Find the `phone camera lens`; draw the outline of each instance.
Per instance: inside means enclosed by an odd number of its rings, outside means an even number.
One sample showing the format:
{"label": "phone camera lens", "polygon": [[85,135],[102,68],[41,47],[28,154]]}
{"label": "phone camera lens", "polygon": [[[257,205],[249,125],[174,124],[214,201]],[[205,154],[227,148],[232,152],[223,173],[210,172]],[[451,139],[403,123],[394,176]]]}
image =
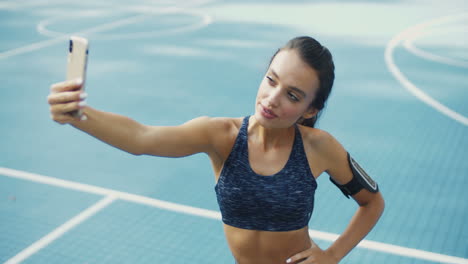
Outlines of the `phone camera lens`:
{"label": "phone camera lens", "polygon": [[71,39],[69,42],[69,52],[71,53],[73,50],[73,42]]}

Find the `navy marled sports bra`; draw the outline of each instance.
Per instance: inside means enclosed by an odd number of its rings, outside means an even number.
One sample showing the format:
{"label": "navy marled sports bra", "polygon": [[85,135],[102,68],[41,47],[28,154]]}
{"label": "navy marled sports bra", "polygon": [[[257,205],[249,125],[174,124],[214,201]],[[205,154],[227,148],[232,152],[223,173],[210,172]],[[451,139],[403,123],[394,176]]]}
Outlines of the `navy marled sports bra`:
{"label": "navy marled sports bra", "polygon": [[292,150],[289,158],[284,168],[273,176],[262,176],[254,172],[249,163],[248,150],[248,133],[249,115],[244,119],[231,152],[225,163],[215,188],[223,222],[228,225],[245,229],[269,231],[287,231],[300,229],[307,225],[311,217],[314,205],[314,196],[317,184],[308,164],[299,128],[295,125],[295,136]]}

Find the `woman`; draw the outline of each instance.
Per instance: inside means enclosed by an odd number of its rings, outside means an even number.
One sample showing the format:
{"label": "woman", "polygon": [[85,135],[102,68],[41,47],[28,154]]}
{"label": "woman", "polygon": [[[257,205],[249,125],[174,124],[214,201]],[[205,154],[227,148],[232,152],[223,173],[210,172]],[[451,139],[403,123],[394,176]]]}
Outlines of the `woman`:
{"label": "woman", "polygon": [[[313,38],[299,37],[291,40],[274,55],[258,91],[254,115],[241,118],[221,118],[199,117],[179,126],[169,127],[143,125],[123,116],[99,111],[87,106],[83,101],[87,95],[80,92],[81,82],[64,82],[53,85],[48,99],[53,120],[62,124],[69,124],[111,145],[135,155],[151,155],[165,157],[181,157],[205,152],[210,158],[217,183],[215,189],[222,216],[226,238],[236,262],[240,264],[313,263],[317,264],[337,263],[354,248],[375,225],[384,209],[384,201],[377,187],[355,162],[337,140],[328,133],[313,127],[330,93],[334,79],[334,66],[330,52]],[[308,223],[312,215],[316,178],[326,171],[335,184],[348,196],[352,196],[359,206],[355,215],[342,235],[326,250],[321,249],[309,238]],[[68,113],[82,109],[83,114],[81,118]]]}

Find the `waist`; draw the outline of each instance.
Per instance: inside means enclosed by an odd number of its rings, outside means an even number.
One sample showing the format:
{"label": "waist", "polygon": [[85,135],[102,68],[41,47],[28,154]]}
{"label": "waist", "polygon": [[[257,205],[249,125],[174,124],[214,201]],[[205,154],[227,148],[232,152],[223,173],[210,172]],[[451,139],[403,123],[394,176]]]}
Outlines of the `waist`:
{"label": "waist", "polygon": [[308,232],[308,227],[306,226],[300,229],[291,231],[279,232],[263,231],[242,229],[227,225],[224,225],[224,229],[229,246],[238,264],[284,264],[288,258],[311,247],[311,241]]}

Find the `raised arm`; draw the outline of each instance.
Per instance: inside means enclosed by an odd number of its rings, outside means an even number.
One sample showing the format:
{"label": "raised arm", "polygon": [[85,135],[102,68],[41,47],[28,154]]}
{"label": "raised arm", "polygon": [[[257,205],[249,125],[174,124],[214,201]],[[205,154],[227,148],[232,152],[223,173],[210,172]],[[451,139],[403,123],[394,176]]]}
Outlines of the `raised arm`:
{"label": "raised arm", "polygon": [[[209,154],[215,152],[214,139],[213,135],[216,133],[216,119],[205,117],[199,117],[179,126],[149,126],[141,124],[127,117],[111,113],[99,111],[85,105],[83,100],[86,96],[81,93],[79,89],[82,84],[75,82],[65,82],[54,84],[51,88],[51,93],[48,98],[52,119],[61,124],[69,124],[85,132],[110,145],[135,155],[143,155],[143,154],[168,157],[181,157],[203,152]],[[81,109],[86,119],[71,116],[68,112]]]}

